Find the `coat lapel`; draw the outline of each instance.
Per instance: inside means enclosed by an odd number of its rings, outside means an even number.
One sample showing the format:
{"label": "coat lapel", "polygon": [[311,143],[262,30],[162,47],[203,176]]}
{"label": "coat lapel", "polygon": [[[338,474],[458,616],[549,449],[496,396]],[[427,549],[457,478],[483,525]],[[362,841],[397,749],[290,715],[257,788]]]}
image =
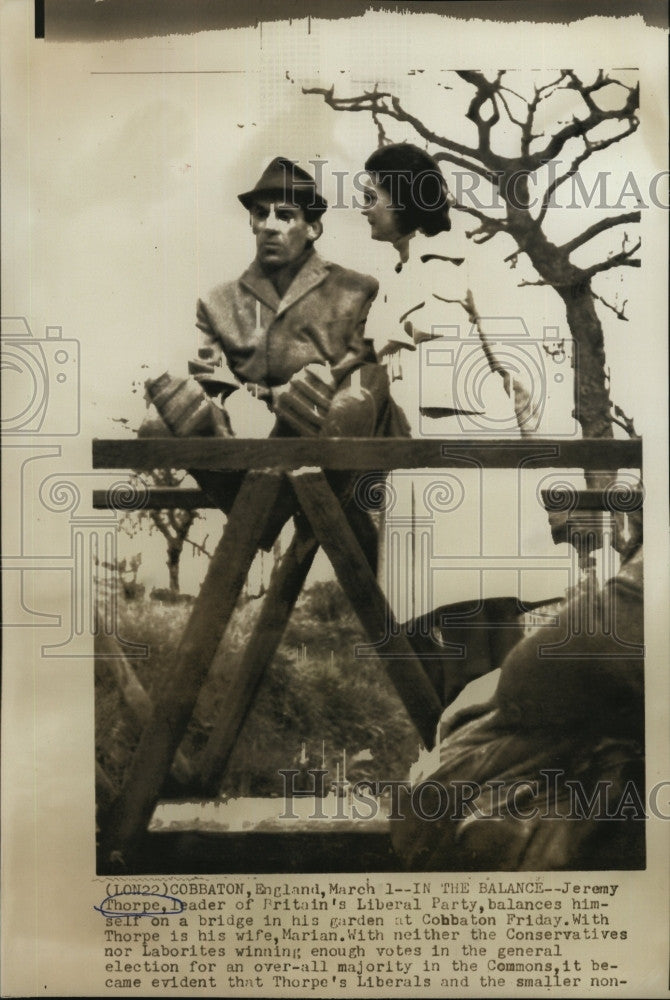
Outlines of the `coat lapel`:
{"label": "coat lapel", "polygon": [[280,316],[299,300],[324,281],[328,273],[328,265],[314,251],[297,274],[281,300],[273,284],[264,274],[258,262],[254,260],[240,278],[240,283],[258,299]]}
{"label": "coat lapel", "polygon": [[280,305],[280,299],[278,294],[272,283],[264,274],[257,261],[254,260],[240,278],[240,283],[258,299],[276,313]]}
{"label": "coat lapel", "polygon": [[328,265],[314,251],[295,277],[278,306],[277,313],[281,315],[299,300],[324,281],[328,273]]}

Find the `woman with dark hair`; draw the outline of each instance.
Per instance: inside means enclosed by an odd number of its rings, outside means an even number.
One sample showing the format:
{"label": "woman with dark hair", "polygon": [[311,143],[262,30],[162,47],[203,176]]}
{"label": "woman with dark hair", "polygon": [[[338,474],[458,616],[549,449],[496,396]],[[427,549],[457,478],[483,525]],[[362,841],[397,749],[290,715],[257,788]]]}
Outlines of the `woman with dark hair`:
{"label": "woman with dark hair", "polygon": [[[381,291],[370,317],[378,359],[387,365],[394,388],[394,395],[405,411],[414,435],[422,433],[419,405],[440,409],[444,417],[459,411],[451,390],[442,377],[436,396],[431,392],[419,349],[421,343],[444,336],[448,327],[452,330],[463,322],[464,317],[458,303],[444,303],[445,298],[464,299],[466,283],[457,270],[464,262],[464,256],[453,256],[452,237],[444,238],[451,228],[449,191],[438,164],[427,152],[408,142],[381,146],[367,158],[365,165],[368,176],[364,184],[362,213],[368,224],[373,241],[391,244],[397,253],[393,271],[380,276]],[[425,398],[417,399],[419,382]]]}
{"label": "woman with dark hair", "polygon": [[[390,266],[376,275],[381,288],[369,314],[367,332],[372,336],[378,360],[388,366],[393,397],[405,413],[414,438],[518,437],[530,433],[532,420],[521,421],[519,401],[536,399],[523,388],[525,373],[509,345],[509,318],[497,318],[489,287],[480,281],[469,295],[470,269],[464,251],[466,235],[456,212],[453,227],[450,212],[452,200],[438,162],[425,151],[410,143],[393,143],[378,148],[367,158],[362,213],[374,242],[389,245]],[[521,552],[545,558],[554,554],[545,514],[537,502],[535,482],[504,469],[481,469],[473,462],[472,467],[453,470],[403,470],[389,474],[380,579],[394,614],[402,621],[417,620],[466,597],[473,602],[517,598],[534,603],[553,598],[561,592],[554,573],[526,572],[519,559]],[[489,316],[480,318],[474,304],[489,299]],[[523,537],[515,541],[512,534],[523,512]],[[530,406],[523,416],[535,418]]]}
{"label": "woman with dark hair", "polygon": [[[469,286],[469,267],[464,255],[454,256],[454,247],[466,234],[450,234],[450,193],[437,161],[425,151],[407,142],[378,147],[366,160],[367,179],[362,210],[374,241],[390,243],[398,253],[394,275],[380,276],[381,293],[372,312],[370,327],[378,332],[375,345],[380,362],[387,358],[392,381],[403,379],[402,362],[411,352],[417,355],[405,388],[397,394],[414,433],[439,433],[433,419],[458,415],[461,429],[470,434],[485,432],[527,436],[536,429],[540,407],[536,392],[530,392],[524,369],[528,352],[521,350],[521,366],[512,358],[506,363],[497,357],[488,337],[499,338],[501,321],[506,326],[501,335],[510,340],[509,318],[492,315],[482,325]],[[422,342],[441,339],[443,346],[417,351]],[[456,429],[452,420],[443,430],[447,434]],[[509,356],[509,342],[501,357]]]}
{"label": "woman with dark hair", "polygon": [[368,158],[364,166],[370,175],[370,185],[366,192],[370,200],[363,212],[372,226],[372,238],[382,240],[388,238],[380,233],[385,211],[392,227],[402,243],[418,230],[430,237],[451,229],[449,214],[449,196],[446,183],[437,163],[428,153],[409,143],[387,145],[377,149]]}
{"label": "woman with dark hair", "polygon": [[[466,298],[469,271],[463,254],[454,257],[454,244],[463,246],[465,233],[452,231],[449,189],[437,161],[425,151],[410,143],[394,143],[377,148],[365,161],[362,213],[374,242],[388,245],[390,265],[376,274],[381,288],[369,314],[368,327],[378,358],[388,368],[392,395],[406,416],[413,437],[481,434],[484,428],[475,423],[485,407],[500,412],[501,404],[509,413],[509,401],[498,378],[492,380],[480,339],[474,334],[460,303]],[[434,579],[424,558],[415,556],[416,546],[410,526],[415,515],[432,522],[435,512],[430,508],[435,471],[417,470],[410,476],[404,471],[389,474],[388,491],[392,499],[386,517],[385,537],[382,541],[382,571],[389,578],[380,580],[396,616],[402,621],[431,612],[435,606]],[[457,476],[445,471],[439,478],[453,494],[453,509],[438,527],[459,540],[453,545],[479,544],[473,534],[483,500],[481,469],[459,469]],[[442,600],[456,600],[466,588],[473,589],[472,577],[458,569],[438,577]],[[458,383],[459,364],[466,370],[483,369],[484,393],[472,393],[470,384]],[[403,538],[396,546],[390,536]],[[488,596],[489,583],[481,583]],[[393,570],[391,560],[402,564]]]}

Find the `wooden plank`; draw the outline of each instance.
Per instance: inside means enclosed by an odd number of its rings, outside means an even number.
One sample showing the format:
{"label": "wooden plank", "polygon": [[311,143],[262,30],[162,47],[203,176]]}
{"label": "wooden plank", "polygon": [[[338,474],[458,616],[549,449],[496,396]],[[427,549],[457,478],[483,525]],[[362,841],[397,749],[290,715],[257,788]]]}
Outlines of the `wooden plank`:
{"label": "wooden plank", "polygon": [[107,816],[101,822],[101,855],[122,871],[129,861],[146,828],[172,760],[184,734],[202,685],[224,631],[229,621],[258,547],[258,543],[279,492],[281,477],[279,473],[251,472],[246,476],[232,509],[221,540],[216,549],[179,645],[174,670],[168,682],[157,697],[151,721],[145,728],[120,795]]}
{"label": "wooden plank", "polygon": [[478,438],[459,439],[299,438],[243,439],[206,438],[114,440],[98,439],[93,441],[93,467],[134,469],[177,468],[242,470],[252,468],[298,469],[304,467],[350,470],[413,468],[486,467],[509,468],[530,467],[606,469],[641,468],[642,444],[640,439],[549,439],[503,440]]}
{"label": "wooden plank", "polygon": [[[375,524],[369,511],[361,509],[353,496],[348,502],[342,503],[342,508],[352,530],[371,568],[376,576],[378,571],[379,547],[379,529]],[[326,474],[326,479],[336,496],[341,499],[342,494],[338,490],[339,483],[333,480],[341,475],[340,473]]]}
{"label": "wooden plank", "polygon": [[121,496],[113,490],[97,489],[93,491],[92,505],[94,509],[110,509],[123,511],[145,509],[157,510],[164,509],[180,509],[184,510],[203,509],[219,509],[219,505],[203,490],[192,488],[151,487],[140,491],[128,483],[128,491]]}
{"label": "wooden plank", "polygon": [[640,489],[632,489],[623,484],[620,488],[614,487],[610,490],[590,489],[570,489],[563,487],[541,491],[543,503],[548,511],[589,510],[612,511],[627,513],[641,509],[644,501],[644,492]]}
{"label": "wooden plank", "polygon": [[297,528],[295,537],[281,560],[274,568],[267,593],[243,656],[237,663],[225,663],[222,679],[224,686],[224,700],[203,755],[201,765],[201,780],[204,791],[217,794],[230,755],[248,714],[265,671],[271,662],[282,637],[291,614],[318,549],[318,544],[311,530],[304,523]]}
{"label": "wooden plank", "polygon": [[297,471],[290,476],[298,501],[306,514],[317,538],[330,560],[341,584],[371,641],[375,643],[385,638],[383,664],[404,705],[426,745],[430,748],[434,744],[435,730],[441,711],[440,701],[419,660],[406,637],[397,630],[388,604],[378,585],[374,574],[336,498],[321,471],[313,469]]}

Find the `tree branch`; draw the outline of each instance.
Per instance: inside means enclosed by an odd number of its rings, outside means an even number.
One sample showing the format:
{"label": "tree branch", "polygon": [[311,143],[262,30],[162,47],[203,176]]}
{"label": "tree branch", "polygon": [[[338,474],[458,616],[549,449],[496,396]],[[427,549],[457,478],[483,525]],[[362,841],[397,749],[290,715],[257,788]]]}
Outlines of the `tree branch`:
{"label": "tree branch", "polygon": [[167,525],[163,522],[159,516],[162,512],[158,510],[147,511],[147,515],[153,524],[171,545],[172,540],[172,536]]}
{"label": "tree branch", "polygon": [[564,89],[572,89],[579,93],[590,112],[584,119],[573,118],[571,122],[554,134],[542,150],[532,155],[531,159],[536,168],[556,157],[570,139],[584,136],[591,130],[606,120],[635,120],[635,113],[639,107],[639,87],[627,88],[628,96],[623,106],[607,110],[599,108],[592,99],[591,94],[605,86],[612,84],[625,85],[603,76],[602,69],[593,84],[587,86],[571,70],[563,70],[564,74],[569,80]]}
{"label": "tree branch", "polygon": [[534,88],[535,91],[533,99],[527,103],[527,114],[526,119],[522,126],[521,149],[522,157],[526,158],[529,154],[529,147],[534,138],[540,138],[541,134],[534,134],[532,131],[536,111],[538,106],[541,101],[546,99],[563,80],[566,74],[562,72],[557,80],[538,88],[536,84]]}
{"label": "tree branch", "polygon": [[592,154],[586,149],[574,158],[569,169],[563,174],[555,178],[548,186],[543,196],[539,214],[538,215],[538,222],[541,224],[545,217],[553,195],[559,187],[578,172],[579,168],[584,161]]}
{"label": "tree branch", "polygon": [[186,538],[194,522],[196,512],[192,511],[181,511],[182,516],[177,518],[176,536],[183,542]]}
{"label": "tree branch", "polygon": [[[466,231],[465,235],[476,244],[482,244],[488,241],[501,232],[505,232],[507,228],[503,220],[491,219],[478,212],[476,216],[480,219],[480,225],[474,229]],[[469,210],[467,207],[454,205],[457,210],[461,210],[469,213],[475,215],[475,212]]]}
{"label": "tree branch", "polygon": [[372,113],[372,118],[377,128],[378,138],[378,146],[381,147],[390,144],[390,140],[388,139],[387,134],[377,112],[373,110]]}
{"label": "tree branch", "polygon": [[635,428],[633,419],[626,416],[623,410],[619,406],[615,405],[613,406],[616,416],[609,415],[610,421],[625,430],[629,437],[634,438],[638,438],[640,437]]}
{"label": "tree branch", "polygon": [[[492,127],[500,121],[500,114],[496,100],[500,92],[501,80],[505,70],[498,71],[495,81],[489,81],[481,72],[465,71],[457,71],[458,76],[475,87],[475,93],[470,103],[466,116],[477,128],[479,142],[477,151],[479,158],[490,166],[493,159],[497,165],[501,160],[491,152],[490,135]],[[485,118],[482,114],[482,109],[490,101],[492,109],[491,117]]]}
{"label": "tree branch", "polygon": [[206,547],[206,543],[208,538],[208,534],[201,544],[194,542],[192,539],[186,538],[183,540],[193,547],[193,549],[208,557],[210,560],[213,556],[213,552],[212,554]]}
{"label": "tree branch", "polygon": [[611,269],[620,266],[641,267],[641,260],[638,258],[633,258],[633,256],[641,246],[641,239],[638,239],[637,243],[628,250],[623,250],[604,261],[582,270],[582,277],[586,279],[590,278],[594,275]]}
{"label": "tree branch", "polygon": [[471,163],[464,159],[450,152],[438,152],[433,154],[433,159],[437,162],[448,162],[453,165],[463,167],[470,172],[475,173],[487,180],[495,187],[497,187],[502,171],[491,171],[476,163]]}
{"label": "tree branch", "polygon": [[[492,218],[479,210],[471,206],[467,206],[453,200],[450,206],[456,211],[460,211],[468,214],[479,220],[481,224],[479,229],[496,230],[491,234],[494,235],[499,232],[505,232],[508,228],[505,220]],[[472,233],[476,233],[480,230],[473,230]]]}
{"label": "tree branch", "polygon": [[572,288],[576,285],[580,284],[584,281],[583,272],[575,268],[575,277],[564,281],[539,279],[530,281],[525,279],[517,283],[517,287],[547,286],[556,289]]}
{"label": "tree branch", "polygon": [[478,150],[453,141],[432,131],[419,119],[402,107],[398,98],[387,92],[375,90],[350,98],[338,98],[334,96],[334,85],[329,88],[303,88],[303,93],[322,96],[326,104],[337,111],[368,112],[375,116],[387,115],[397,121],[411,124],[415,131],[424,139],[449,151],[459,157],[469,157],[475,160],[474,164],[461,159],[453,162],[477,173],[495,183],[497,178],[498,158],[486,169],[487,164],[482,163]]}
{"label": "tree branch", "polygon": [[619,216],[608,217],[600,220],[589,227],[582,233],[565,243],[560,248],[569,254],[574,250],[601,233],[620,224],[633,223],[639,223],[641,220],[641,212],[638,210],[622,214]]}
{"label": "tree branch", "polygon": [[593,297],[609,309],[614,312],[618,319],[628,322],[628,318],[625,314],[625,309],[628,299],[625,299],[620,309],[615,306],[604,299],[603,297],[592,291]]}
{"label": "tree branch", "polygon": [[590,141],[587,136],[583,136],[585,147],[583,151],[574,158],[569,169],[563,174],[558,176],[549,185],[544,194],[540,211],[537,222],[542,222],[550,205],[551,197],[560,186],[576,174],[583,163],[594,154],[622,140],[636,131],[639,125],[639,119],[633,118],[622,132],[608,138],[594,142]]}
{"label": "tree branch", "polygon": [[504,263],[510,263],[510,269],[516,269],[518,263],[519,255],[524,251],[519,247],[504,258]]}
{"label": "tree branch", "polygon": [[628,86],[622,82],[612,78],[601,69],[599,69],[596,79],[592,85],[585,86],[573,70],[564,70],[563,73],[569,80],[562,89],[575,89],[581,94],[587,106],[591,110],[600,110],[593,100],[591,95],[596,92],[610,85],[619,86],[626,90],[629,94],[636,89]]}
{"label": "tree branch", "polygon": [[[532,102],[528,102],[518,94],[506,87],[501,87],[498,96],[508,116],[509,120],[520,128],[522,134],[521,139],[521,147],[522,157],[525,157],[528,153],[531,142],[536,139],[541,138],[544,133],[532,133],[532,125],[535,113],[531,111]],[[524,101],[527,105],[528,113],[526,119],[522,121],[514,116],[507,100],[504,95],[504,91],[510,93]]]}
{"label": "tree branch", "polygon": [[313,94],[322,96],[326,104],[337,111],[362,112],[373,112],[378,115],[386,115],[398,121],[410,122],[424,138],[430,141],[463,155],[476,156],[478,151],[452,141],[431,131],[421,122],[402,108],[398,98],[389,92],[379,91],[376,85],[374,90],[349,98],[338,98],[334,96],[334,85],[329,88],[316,87],[310,88],[302,88],[303,94]]}

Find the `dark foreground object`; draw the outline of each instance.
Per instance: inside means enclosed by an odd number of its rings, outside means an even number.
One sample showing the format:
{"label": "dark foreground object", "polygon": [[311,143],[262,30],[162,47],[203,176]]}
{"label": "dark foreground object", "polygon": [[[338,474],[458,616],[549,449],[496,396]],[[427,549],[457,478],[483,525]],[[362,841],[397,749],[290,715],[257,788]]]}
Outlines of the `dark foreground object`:
{"label": "dark foreground object", "polygon": [[395,855],[388,835],[381,833],[350,833],[338,834],[304,833],[283,834],[263,833],[207,833],[185,832],[147,834],[140,843],[132,870],[120,872],[113,865],[98,869],[98,874],[217,874],[326,873],[398,871],[402,868]]}
{"label": "dark foreground object", "polygon": [[[392,848],[390,835],[381,833],[314,834],[310,833],[281,834],[263,833],[221,833],[180,832],[147,834],[141,844],[132,871],[119,872],[112,866],[97,869],[99,875],[130,874],[268,874],[279,873],[302,874],[360,872],[396,872],[404,869]],[[645,867],[643,823],[629,821],[609,824],[607,849],[600,848],[590,857],[586,857],[579,870],[639,870]],[[474,864],[467,868],[452,869],[446,859],[442,866],[423,870],[487,870],[486,866]]]}

